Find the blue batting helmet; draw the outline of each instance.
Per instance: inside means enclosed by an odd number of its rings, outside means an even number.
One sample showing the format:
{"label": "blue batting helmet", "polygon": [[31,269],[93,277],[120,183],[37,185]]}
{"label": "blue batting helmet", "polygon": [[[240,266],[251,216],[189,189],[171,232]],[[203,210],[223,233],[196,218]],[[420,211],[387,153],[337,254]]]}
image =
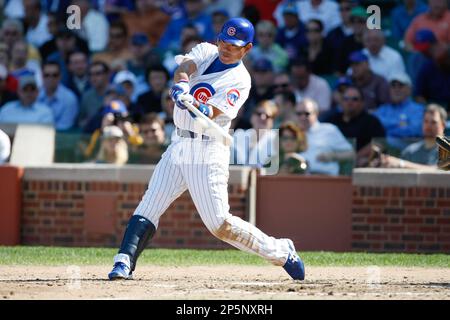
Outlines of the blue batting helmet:
{"label": "blue batting helmet", "polygon": [[239,46],[244,46],[248,44],[253,42],[254,34],[254,28],[251,22],[247,19],[238,17],[239,18],[232,18],[225,22],[223,26],[221,31],[218,36],[218,39],[231,44]]}

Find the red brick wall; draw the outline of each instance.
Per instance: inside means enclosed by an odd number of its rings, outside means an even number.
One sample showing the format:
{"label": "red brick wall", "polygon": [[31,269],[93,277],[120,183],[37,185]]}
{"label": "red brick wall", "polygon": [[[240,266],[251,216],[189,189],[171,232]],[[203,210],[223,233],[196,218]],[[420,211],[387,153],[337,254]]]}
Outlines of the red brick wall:
{"label": "red brick wall", "polygon": [[[126,224],[147,188],[147,184],[135,183],[100,182],[35,181],[23,181],[23,203],[21,231],[21,242],[25,245],[91,246],[103,246],[116,247],[120,244]],[[202,222],[187,191],[173,203],[162,217],[156,234],[151,246],[165,248],[225,248],[229,246],[211,235]],[[246,199],[246,190],[232,184],[229,188],[229,200],[232,214],[247,220],[246,213],[247,208]]]}
{"label": "red brick wall", "polygon": [[[147,188],[147,183],[89,182],[49,181],[55,177],[47,178],[53,171],[39,173],[39,178],[32,178],[34,175],[26,175],[22,183],[21,243],[25,245],[94,246],[116,247],[120,244],[126,224]],[[333,207],[338,211],[345,203],[351,237],[348,238],[349,248],[356,251],[395,252],[443,252],[450,253],[450,187],[374,187],[388,177],[381,173],[367,178],[374,179],[373,187],[354,185],[361,182],[353,180],[352,194],[333,201]],[[152,246],[166,248],[226,248],[230,246],[213,237],[203,224],[187,191],[170,206],[161,219]],[[231,213],[247,220],[247,192],[236,185],[230,185],[229,190]],[[280,208],[285,207],[286,202],[280,197],[273,203]],[[71,179],[71,169],[62,172],[66,180]],[[313,227],[319,228],[322,223],[321,219]],[[421,175],[422,182],[428,177]],[[280,230],[280,234],[285,235],[286,231]],[[308,223],[315,223],[312,219],[308,219]],[[351,206],[347,203],[351,197]],[[437,179],[434,175],[430,179]]]}
{"label": "red brick wall", "polygon": [[429,187],[372,187],[354,186],[353,191],[352,220],[352,248],[357,251],[402,252],[443,252],[450,253],[450,187],[445,188]]}
{"label": "red brick wall", "polygon": [[23,169],[17,167],[6,165],[0,165],[0,245],[16,245],[20,244],[20,221],[22,196],[21,183],[23,175]]}
{"label": "red brick wall", "polygon": [[351,216],[352,194],[352,182],[350,177],[310,176],[266,176],[257,180],[257,226],[272,236],[292,239],[297,250],[304,251],[317,251],[315,250],[346,252],[351,250]]}

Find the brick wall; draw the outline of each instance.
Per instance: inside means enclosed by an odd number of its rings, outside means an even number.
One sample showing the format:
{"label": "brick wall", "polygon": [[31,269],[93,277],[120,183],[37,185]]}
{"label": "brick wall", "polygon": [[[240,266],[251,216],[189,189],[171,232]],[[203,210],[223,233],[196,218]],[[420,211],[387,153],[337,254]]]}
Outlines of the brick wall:
{"label": "brick wall", "polygon": [[402,184],[402,179],[394,176],[385,175],[386,181],[378,183],[372,176],[372,186],[362,185],[354,185],[353,189],[352,210],[352,249],[359,251],[394,252],[443,252],[450,253],[450,176],[444,176],[444,184],[437,183],[445,186],[429,186],[430,183],[404,183],[410,186],[397,186]]}
{"label": "brick wall", "polygon": [[[147,183],[104,181],[83,181],[33,180],[28,178],[23,181],[23,203],[21,227],[21,242],[25,245],[91,246],[101,246],[116,247],[120,244],[126,224],[147,188]],[[225,248],[229,246],[211,235],[202,222],[188,192],[184,192],[168,209],[161,219],[157,232],[152,242],[152,246],[164,248]],[[247,220],[246,188],[238,184],[230,184],[229,189],[229,201],[232,214]]]}
{"label": "brick wall", "polygon": [[[95,165],[88,167],[80,165],[64,166],[53,165],[47,168],[26,168],[22,184],[21,244],[28,245],[92,246],[118,247],[126,224],[145,191],[152,170],[144,166],[119,168]],[[332,200],[333,212],[345,205],[347,209],[342,214],[349,228],[348,247],[356,251],[387,252],[441,252],[450,253],[450,173],[437,172],[418,172],[405,170],[355,169],[348,194]],[[171,205],[161,219],[152,246],[166,248],[224,248],[229,246],[213,237],[204,226],[187,191]],[[229,201],[232,213],[248,221],[250,216],[256,221],[249,197],[249,170],[239,168],[230,171]],[[322,218],[315,223],[300,206],[294,212],[314,228],[319,228],[323,225],[324,209],[313,211]],[[270,211],[278,212],[279,208],[286,208],[286,197],[293,197],[287,192],[279,194],[270,203],[274,206]],[[277,220],[278,235],[286,236],[293,224],[293,219],[281,219]],[[297,177],[305,180],[305,190],[312,187],[308,177]],[[336,239],[336,233],[326,232],[332,241]],[[294,239],[302,239],[303,234],[290,236]],[[322,233],[310,241],[319,242]],[[319,180],[318,193],[324,192]],[[325,178],[323,182],[328,186],[331,182]],[[311,196],[303,190],[302,195]],[[295,232],[301,229],[293,227]],[[315,250],[322,250],[320,246]]]}

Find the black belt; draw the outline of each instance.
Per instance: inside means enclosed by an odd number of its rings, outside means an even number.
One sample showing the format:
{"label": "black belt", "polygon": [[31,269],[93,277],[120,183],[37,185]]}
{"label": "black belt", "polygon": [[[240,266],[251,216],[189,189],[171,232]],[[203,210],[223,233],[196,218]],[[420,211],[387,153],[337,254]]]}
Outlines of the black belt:
{"label": "black belt", "polygon": [[[177,135],[181,137],[187,138],[191,138],[194,139],[198,137],[199,135],[200,134],[191,131],[178,128],[176,128]],[[201,135],[201,139],[204,140],[210,140],[210,137],[205,135]]]}

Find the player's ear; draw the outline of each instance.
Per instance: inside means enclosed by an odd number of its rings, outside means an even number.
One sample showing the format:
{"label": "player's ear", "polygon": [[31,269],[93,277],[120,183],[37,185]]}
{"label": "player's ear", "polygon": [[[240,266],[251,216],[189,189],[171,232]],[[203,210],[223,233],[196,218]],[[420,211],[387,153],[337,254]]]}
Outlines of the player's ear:
{"label": "player's ear", "polygon": [[250,51],[253,46],[253,45],[252,43],[248,43],[244,48],[244,54],[246,54]]}

